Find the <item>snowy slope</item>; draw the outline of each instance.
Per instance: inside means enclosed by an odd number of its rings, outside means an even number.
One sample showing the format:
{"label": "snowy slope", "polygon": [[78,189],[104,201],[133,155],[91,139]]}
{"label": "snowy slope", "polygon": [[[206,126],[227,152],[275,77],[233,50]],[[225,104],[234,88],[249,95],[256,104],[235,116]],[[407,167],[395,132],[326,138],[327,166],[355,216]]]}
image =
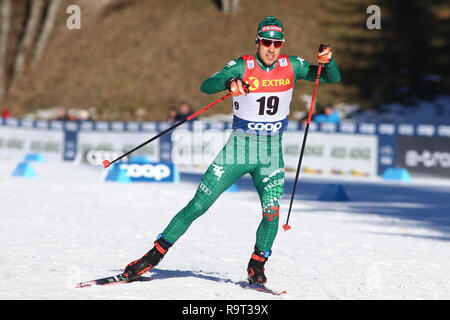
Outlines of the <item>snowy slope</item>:
{"label": "snowy slope", "polygon": [[[236,193],[224,193],[208,212],[194,223],[188,231],[173,247],[159,266],[149,274],[154,277],[154,281],[105,287],[75,288],[77,282],[120,273],[128,262],[140,257],[151,248],[156,235],[162,231],[173,215],[187,203],[195,192],[196,183],[183,181],[179,184],[120,184],[99,182],[102,169],[63,163],[32,164],[40,177],[32,179],[10,177],[17,163],[4,161],[0,165],[0,250],[0,299],[160,299],[164,300],[205,299],[225,300],[300,299],[450,299],[450,191],[448,187],[418,186],[419,190],[435,195],[430,200],[411,197],[405,188],[386,185],[389,191],[384,202],[363,200],[334,203],[321,202],[300,197],[294,204],[290,222],[292,229],[285,233],[281,227],[266,269],[270,287],[288,291],[287,295],[277,297],[242,289],[236,284],[245,280],[247,263],[253,248],[260,212],[257,194],[250,189]],[[290,194],[286,192],[282,201],[281,222],[285,222]],[[360,184],[357,189],[362,192],[371,185]],[[382,189],[382,182],[373,182]]]}

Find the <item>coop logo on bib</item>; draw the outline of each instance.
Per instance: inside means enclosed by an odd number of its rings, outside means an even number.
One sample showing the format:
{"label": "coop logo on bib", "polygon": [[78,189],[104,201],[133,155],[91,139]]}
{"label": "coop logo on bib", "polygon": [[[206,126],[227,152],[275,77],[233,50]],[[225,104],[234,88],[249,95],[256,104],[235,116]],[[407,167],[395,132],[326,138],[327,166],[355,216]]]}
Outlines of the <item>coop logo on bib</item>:
{"label": "coop logo on bib", "polygon": [[281,129],[283,125],[282,122],[270,123],[259,123],[252,122],[248,123],[248,128],[252,130],[253,130],[262,131],[260,130],[268,131],[277,132]]}

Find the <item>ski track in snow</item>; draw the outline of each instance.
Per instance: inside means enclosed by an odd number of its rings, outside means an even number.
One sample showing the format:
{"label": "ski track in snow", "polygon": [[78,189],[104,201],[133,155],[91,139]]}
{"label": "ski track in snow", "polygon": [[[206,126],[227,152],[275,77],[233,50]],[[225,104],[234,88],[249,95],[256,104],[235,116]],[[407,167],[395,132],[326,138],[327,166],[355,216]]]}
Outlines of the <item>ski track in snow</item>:
{"label": "ski track in snow", "polygon": [[[122,184],[100,182],[103,169],[65,163],[32,163],[39,178],[32,179],[11,177],[17,162],[2,161],[0,167],[0,198],[1,204],[0,245],[2,254],[0,260],[0,299],[96,299],[229,300],[314,299],[450,299],[450,210],[448,186],[442,186],[448,192],[442,194],[440,212],[429,211],[436,209],[406,197],[404,201],[390,202],[386,208],[415,209],[423,213],[418,219],[376,214],[382,210],[384,204],[379,202],[322,202],[310,200],[295,200],[290,219],[291,231],[285,232],[281,227],[286,218],[290,195],[287,191],[281,200],[280,229],[274,244],[273,253],[266,265],[268,287],[278,290],[286,290],[288,294],[278,297],[240,288],[238,284],[246,279],[246,267],[254,246],[256,229],[261,218],[259,199],[255,191],[225,192],[205,215],[196,220],[187,232],[170,250],[160,265],[146,275],[155,277],[152,281],[101,287],[75,288],[76,283],[120,273],[127,263],[142,256],[152,247],[156,236],[163,230],[170,220],[194,195],[197,185],[191,182],[175,184]],[[438,214],[442,224],[437,228],[426,220],[429,213]]]}

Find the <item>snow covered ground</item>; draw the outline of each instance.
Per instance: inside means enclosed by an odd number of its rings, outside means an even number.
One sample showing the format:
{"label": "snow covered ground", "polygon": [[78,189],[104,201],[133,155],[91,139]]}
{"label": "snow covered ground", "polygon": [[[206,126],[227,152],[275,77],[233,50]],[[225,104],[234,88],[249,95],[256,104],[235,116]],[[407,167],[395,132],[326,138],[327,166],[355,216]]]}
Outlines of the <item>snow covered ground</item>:
{"label": "snow covered ground", "polygon": [[240,288],[237,284],[246,279],[246,267],[254,245],[256,228],[261,217],[258,196],[252,188],[242,187],[240,192],[225,192],[205,215],[198,219],[169,252],[160,265],[149,273],[155,280],[115,286],[76,288],[75,283],[120,273],[127,263],[141,256],[150,249],[156,236],[163,230],[174,214],[190,200],[196,189],[195,179],[182,179],[180,184],[128,184],[104,183],[99,180],[103,169],[65,163],[33,163],[38,176],[34,179],[11,177],[17,163],[3,160],[0,164],[0,299],[122,299],[203,300],[334,299],[450,299],[450,184],[414,183],[407,185],[379,181],[361,182],[343,181],[351,202],[318,202],[316,198],[326,180],[302,179],[290,219],[292,229],[286,233],[281,227],[286,217],[292,183],[289,176],[282,204],[280,229],[273,248],[273,253],[266,266],[269,287],[286,290],[288,294],[278,297]]}

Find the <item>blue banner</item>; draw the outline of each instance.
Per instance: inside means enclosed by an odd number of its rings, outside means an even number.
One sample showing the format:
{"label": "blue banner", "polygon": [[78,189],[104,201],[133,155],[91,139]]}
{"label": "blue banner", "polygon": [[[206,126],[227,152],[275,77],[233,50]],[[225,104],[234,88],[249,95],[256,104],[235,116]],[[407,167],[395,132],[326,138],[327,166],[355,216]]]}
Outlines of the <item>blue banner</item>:
{"label": "blue banner", "polygon": [[115,163],[111,166],[107,175],[104,181],[123,182],[166,182],[179,183],[179,174],[178,167],[174,164],[170,162],[151,162],[145,163],[141,161],[130,161],[128,162],[121,162]]}

